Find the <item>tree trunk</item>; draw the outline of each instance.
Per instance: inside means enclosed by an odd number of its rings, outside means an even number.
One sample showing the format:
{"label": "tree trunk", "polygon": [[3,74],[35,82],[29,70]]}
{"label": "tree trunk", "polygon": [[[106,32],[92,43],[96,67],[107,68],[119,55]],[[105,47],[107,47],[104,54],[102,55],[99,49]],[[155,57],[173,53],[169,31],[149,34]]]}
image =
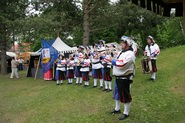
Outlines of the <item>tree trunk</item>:
{"label": "tree trunk", "polygon": [[85,46],[89,44],[90,31],[89,22],[89,18],[90,4],[88,4],[89,0],[84,0],[83,7],[83,45],[85,45]]}
{"label": "tree trunk", "polygon": [[[1,74],[7,74],[7,67],[6,54],[6,48],[2,48],[1,53]],[[2,46],[2,47],[6,47],[4,46],[6,45]],[[4,40],[4,42],[5,42],[5,41]]]}
{"label": "tree trunk", "polygon": [[0,55],[1,59],[1,74],[7,74],[7,68],[6,53],[6,47],[7,45],[6,40],[6,36],[5,27],[4,29],[2,25],[1,24],[0,31],[0,38],[1,36],[0,41],[0,45],[1,57]]}
{"label": "tree trunk", "polygon": [[145,31],[141,30],[140,33],[142,44],[142,49],[144,49],[147,44],[146,37],[147,39],[147,35],[143,32]]}

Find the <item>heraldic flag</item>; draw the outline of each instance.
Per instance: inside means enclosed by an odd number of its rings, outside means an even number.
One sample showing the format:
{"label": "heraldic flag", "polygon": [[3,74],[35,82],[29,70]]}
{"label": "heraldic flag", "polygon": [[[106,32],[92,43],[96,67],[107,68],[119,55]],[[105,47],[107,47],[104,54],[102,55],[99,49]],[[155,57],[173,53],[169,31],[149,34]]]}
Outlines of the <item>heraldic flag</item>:
{"label": "heraldic flag", "polygon": [[58,51],[54,48],[46,41],[43,39],[42,40],[42,47],[41,58],[41,62],[43,73],[46,73],[53,65],[55,60],[57,59],[58,55]]}

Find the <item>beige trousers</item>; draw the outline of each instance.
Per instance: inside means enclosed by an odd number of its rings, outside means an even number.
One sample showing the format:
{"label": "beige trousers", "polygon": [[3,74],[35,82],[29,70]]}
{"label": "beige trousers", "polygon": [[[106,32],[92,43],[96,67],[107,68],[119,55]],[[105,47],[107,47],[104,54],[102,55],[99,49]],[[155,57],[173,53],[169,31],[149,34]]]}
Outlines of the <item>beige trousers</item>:
{"label": "beige trousers", "polygon": [[10,78],[13,78],[14,75],[14,73],[16,77],[19,78],[18,71],[18,69],[16,68],[12,68],[12,72]]}

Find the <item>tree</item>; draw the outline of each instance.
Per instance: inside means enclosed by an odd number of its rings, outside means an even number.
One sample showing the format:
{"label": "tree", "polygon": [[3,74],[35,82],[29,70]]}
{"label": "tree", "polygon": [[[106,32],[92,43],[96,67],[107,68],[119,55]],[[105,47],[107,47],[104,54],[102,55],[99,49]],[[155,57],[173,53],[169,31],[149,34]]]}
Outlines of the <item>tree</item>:
{"label": "tree", "polygon": [[184,43],[185,37],[182,22],[183,24],[183,19],[178,17],[172,17],[174,18],[170,18],[166,19],[166,20],[163,24],[158,26],[157,31],[157,39],[158,43],[161,47],[162,48],[166,48],[179,45],[183,45]]}
{"label": "tree", "polygon": [[153,35],[151,36],[156,37],[157,35],[157,26],[162,24],[165,20],[165,18],[157,15],[153,13],[148,11],[148,10],[140,8],[141,7],[136,6],[129,2],[124,1],[126,2],[121,1],[118,6],[121,6],[117,9],[122,12],[122,15],[120,15],[120,18],[118,30],[118,35],[119,37],[124,34],[125,35],[131,36],[131,35],[138,38],[139,40],[140,41],[136,43],[138,43],[144,48],[147,42],[146,41],[146,37],[149,35]]}
{"label": "tree", "polygon": [[90,14],[91,4],[92,0],[84,0],[83,3],[83,45],[88,45],[89,43],[89,34],[90,30],[89,23]]}
{"label": "tree", "polygon": [[75,3],[74,0],[33,0],[31,4],[32,4],[33,8],[32,9],[38,13],[40,14],[32,14],[28,16],[25,22],[26,25],[24,31],[23,38],[24,36],[24,41],[29,42],[31,42],[33,47],[32,48],[34,51],[38,49],[41,45],[41,39],[44,38],[48,40],[53,39],[54,39],[59,36],[63,39],[65,43],[69,44],[73,43],[72,41],[68,42],[66,42],[67,37],[72,34],[75,27],[82,25],[82,12]]}
{"label": "tree", "polygon": [[1,60],[1,74],[6,74],[7,72],[6,54],[7,49],[8,45],[9,42],[12,34],[14,35],[15,31],[17,27],[14,22],[17,20],[25,18],[26,11],[25,11],[28,5],[28,0],[1,0],[0,3],[0,36],[0,42]]}
{"label": "tree", "polygon": [[90,32],[90,24],[91,12],[92,14],[95,9],[95,11],[103,7],[107,4],[108,4],[109,0],[100,0],[102,1],[98,0],[83,0],[83,5],[82,3],[83,7],[83,45],[87,45],[89,44]]}

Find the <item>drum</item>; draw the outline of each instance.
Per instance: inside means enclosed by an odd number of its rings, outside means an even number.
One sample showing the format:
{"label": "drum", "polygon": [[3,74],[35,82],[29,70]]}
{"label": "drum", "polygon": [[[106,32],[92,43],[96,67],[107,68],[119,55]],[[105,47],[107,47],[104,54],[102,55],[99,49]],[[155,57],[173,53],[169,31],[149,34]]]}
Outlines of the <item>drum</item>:
{"label": "drum", "polygon": [[45,73],[44,74],[44,80],[52,80],[53,76],[53,72],[52,69],[50,69]]}
{"label": "drum", "polygon": [[142,71],[144,74],[148,74],[152,72],[152,65],[151,60],[148,60],[148,58],[145,58],[141,60],[142,70]]}

